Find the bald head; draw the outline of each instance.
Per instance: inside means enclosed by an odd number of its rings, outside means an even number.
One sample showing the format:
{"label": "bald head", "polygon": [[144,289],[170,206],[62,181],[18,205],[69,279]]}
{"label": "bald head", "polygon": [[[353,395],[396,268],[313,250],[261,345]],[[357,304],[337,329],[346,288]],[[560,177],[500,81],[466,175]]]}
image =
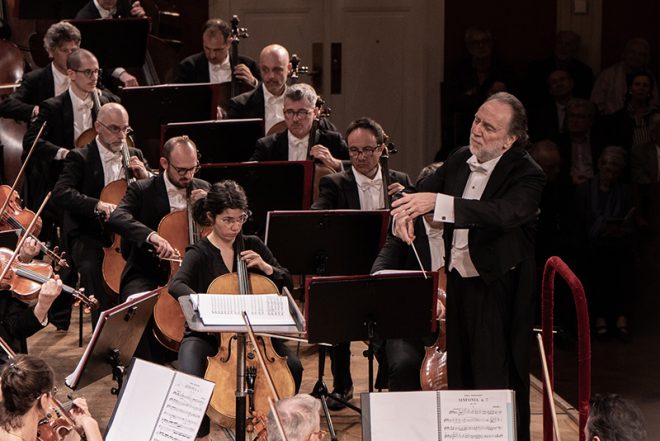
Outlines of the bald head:
{"label": "bald head", "polygon": [[274,95],[279,96],[284,92],[288,75],[291,69],[291,65],[289,62],[289,52],[283,46],[276,44],[272,44],[263,48],[259,58],[259,62],[263,83],[267,90]]}
{"label": "bald head", "polygon": [[107,103],[102,106],[98,114],[97,119],[103,122],[107,119],[119,117],[125,118],[126,121],[128,121],[128,114],[125,108],[121,104],[117,103]]}

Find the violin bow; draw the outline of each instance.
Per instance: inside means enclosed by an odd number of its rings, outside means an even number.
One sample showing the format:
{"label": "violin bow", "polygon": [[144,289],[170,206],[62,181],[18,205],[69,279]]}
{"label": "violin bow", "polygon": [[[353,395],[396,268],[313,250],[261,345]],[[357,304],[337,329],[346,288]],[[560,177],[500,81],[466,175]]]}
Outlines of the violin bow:
{"label": "violin bow", "polygon": [[16,355],[15,353],[9,344],[1,337],[0,338],[0,349],[2,349],[7,355],[9,359],[14,359]]}
{"label": "violin bow", "polygon": [[553,390],[551,384],[549,372],[547,364],[546,356],[543,344],[541,333],[537,333],[537,340],[541,357],[545,384],[547,393],[547,397],[551,412],[552,419],[555,436],[556,441],[561,441],[556,411],[554,401],[554,395]]}
{"label": "violin bow", "polygon": [[257,357],[260,364],[266,375],[267,382],[271,391],[271,396],[268,397],[270,407],[276,420],[278,428],[280,431],[281,436],[284,441],[289,441],[284,430],[280,419],[275,407],[272,403],[273,398],[278,401],[280,398],[268,369],[265,363],[264,357],[259,347],[252,327],[248,315],[246,311],[242,311],[241,315],[246,326],[248,335],[257,354]]}
{"label": "violin bow", "polygon": [[28,163],[32,155],[38,141],[42,135],[46,125],[46,121],[44,121],[38,132],[38,133],[24,161],[12,185],[8,196],[0,209],[0,219],[3,215],[7,208],[11,196],[15,190],[18,183],[23,174]]}
{"label": "violin bow", "polygon": [[31,232],[45,206],[49,200],[52,192],[49,192],[44,199],[44,200],[38,210],[28,227],[26,228],[25,232],[19,241],[13,253],[8,262],[3,262],[4,266],[0,275],[0,281],[4,280],[7,273],[16,259],[19,253],[21,248],[25,242],[27,238],[31,235]]}

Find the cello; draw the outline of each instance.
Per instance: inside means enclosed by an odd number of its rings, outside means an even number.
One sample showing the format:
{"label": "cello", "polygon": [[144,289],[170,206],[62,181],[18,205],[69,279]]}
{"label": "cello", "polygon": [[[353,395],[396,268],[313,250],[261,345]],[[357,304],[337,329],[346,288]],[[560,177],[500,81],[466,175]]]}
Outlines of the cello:
{"label": "cello", "polygon": [[[236,425],[237,433],[246,422],[236,420],[236,406],[242,406],[243,412],[239,409],[239,413],[244,413],[245,407],[245,396],[243,392],[243,385],[237,385],[240,390],[234,391],[233,385],[237,377],[237,369],[244,362],[239,358],[244,356],[246,368],[245,380],[250,392],[248,407],[250,414],[267,414],[269,408],[267,375],[259,365],[254,344],[245,342],[245,334],[236,334],[222,333],[220,337],[220,344],[218,352],[214,357],[209,357],[205,379],[215,382],[215,386],[208,410],[211,420],[226,428]],[[208,293],[238,294],[242,295],[257,294],[270,294],[279,292],[277,286],[267,277],[248,273],[247,266],[240,256],[244,248],[242,234],[238,234],[236,252],[236,272],[225,274],[216,278],[207,289]],[[260,337],[255,340],[266,361],[278,396],[292,396],[295,392],[295,385],[293,377],[287,366],[285,357],[278,356],[269,337]],[[244,351],[238,350],[243,347]],[[235,396],[236,400],[231,399]]]}
{"label": "cello", "polygon": [[[175,352],[177,351],[183,337],[185,326],[185,319],[179,303],[169,293],[167,286],[160,288],[158,299],[154,307],[154,321],[156,325],[153,329],[156,339],[165,347]],[[159,224],[157,230],[158,235],[164,238],[177,250],[185,250],[187,246],[193,244],[210,233],[210,227],[202,227],[193,220],[192,207],[189,194],[188,201],[188,209],[175,211],[166,215]],[[176,261],[170,261],[170,280],[179,269],[180,263]]]}
{"label": "cello", "polygon": [[[110,247],[104,249],[104,256],[102,269],[103,279],[108,292],[117,297],[119,296],[119,291],[121,275],[126,263],[121,253],[120,245],[121,237],[119,234],[113,234],[112,243]],[[121,149],[122,164],[125,171],[125,175],[124,179],[119,179],[109,183],[102,189],[98,200],[116,205],[121,201],[127,190],[129,184],[137,181],[130,167],[130,154],[127,143],[123,142]]]}

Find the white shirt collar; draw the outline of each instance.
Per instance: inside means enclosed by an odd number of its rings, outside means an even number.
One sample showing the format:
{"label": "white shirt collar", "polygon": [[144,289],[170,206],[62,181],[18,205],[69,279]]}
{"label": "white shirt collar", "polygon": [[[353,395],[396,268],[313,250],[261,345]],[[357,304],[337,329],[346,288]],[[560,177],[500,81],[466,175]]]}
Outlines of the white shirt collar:
{"label": "white shirt collar", "polygon": [[117,153],[111,151],[104,146],[101,142],[98,135],[97,135],[95,139],[99,152],[100,157],[103,162],[112,161],[121,161],[121,151],[115,152]]}
{"label": "white shirt collar", "polygon": [[502,156],[502,155],[495,158],[482,163],[479,163],[475,155],[471,155],[466,161],[468,165],[469,165],[471,169],[474,167],[480,171],[484,172],[485,174],[490,175]]}
{"label": "white shirt collar", "polygon": [[61,73],[55,66],[51,61],[51,70],[53,75],[54,81],[54,91],[56,96],[62,93],[68,89],[70,82],[68,75]]}
{"label": "white shirt collar", "polygon": [[176,194],[184,194],[184,196],[186,192],[186,188],[180,188],[174,185],[169,179],[169,177],[166,170],[164,172],[163,170],[164,180],[167,192],[169,194],[175,193]]}
{"label": "white shirt collar", "polygon": [[78,97],[72,89],[70,85],[68,89],[70,95],[74,112],[78,111],[83,107],[89,108],[91,110],[93,104],[90,94],[83,100]]}
{"label": "white shirt collar", "polygon": [[98,11],[102,19],[111,18],[116,12],[116,8],[112,10],[108,10],[103,8],[98,2],[97,0],[93,0],[94,5]]}
{"label": "white shirt collar", "polygon": [[382,174],[380,164],[379,165],[376,174],[373,179],[371,179],[365,175],[364,175],[358,171],[352,165],[352,170],[359,188],[361,185],[382,182]]}
{"label": "white shirt collar", "polygon": [[230,70],[231,68],[229,55],[227,55],[225,59],[219,64],[213,64],[209,62],[209,69],[214,70]]}
{"label": "white shirt collar", "polygon": [[266,104],[267,105],[272,102],[276,102],[281,100],[283,102],[285,94],[286,94],[286,87],[282,94],[278,96],[271,94],[263,84],[262,90],[263,89],[264,100]]}

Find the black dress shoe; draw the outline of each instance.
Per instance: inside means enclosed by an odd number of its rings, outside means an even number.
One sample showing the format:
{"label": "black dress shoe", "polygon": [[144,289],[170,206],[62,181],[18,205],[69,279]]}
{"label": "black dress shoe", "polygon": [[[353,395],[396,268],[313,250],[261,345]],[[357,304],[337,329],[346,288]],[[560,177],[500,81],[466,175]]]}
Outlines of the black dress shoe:
{"label": "black dress shoe", "polygon": [[341,392],[336,389],[329,395],[327,401],[327,405],[330,410],[341,410],[347,406],[342,402],[337,400],[338,399],[346,402],[350,401],[353,397],[353,386],[351,386],[342,392]]}

